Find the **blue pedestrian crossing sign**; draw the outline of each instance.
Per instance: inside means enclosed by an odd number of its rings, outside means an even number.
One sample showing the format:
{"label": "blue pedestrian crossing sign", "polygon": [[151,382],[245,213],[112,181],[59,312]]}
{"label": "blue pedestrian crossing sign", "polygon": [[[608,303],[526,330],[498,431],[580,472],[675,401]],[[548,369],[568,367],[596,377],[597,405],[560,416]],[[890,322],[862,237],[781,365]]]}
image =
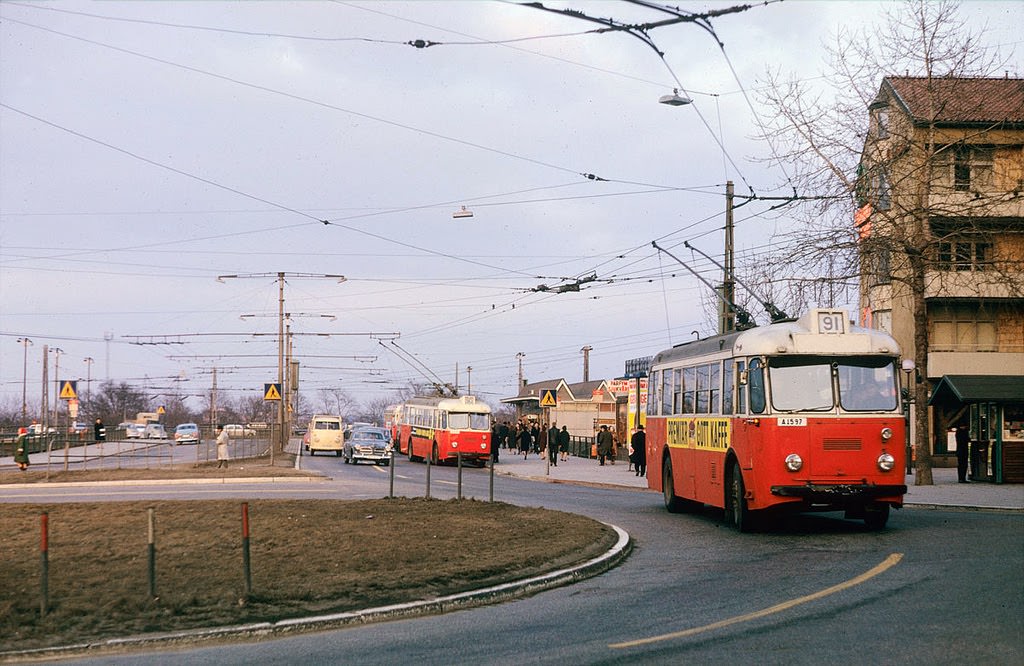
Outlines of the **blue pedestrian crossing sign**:
{"label": "blue pedestrian crossing sign", "polygon": [[66,380],[62,382],[59,394],[59,399],[64,400],[68,400],[77,399],[77,381]]}
{"label": "blue pedestrian crossing sign", "polygon": [[541,389],[540,394],[539,407],[557,407],[557,391],[553,389]]}
{"label": "blue pedestrian crossing sign", "polygon": [[280,384],[276,383],[264,384],[264,401],[281,401],[281,393]]}

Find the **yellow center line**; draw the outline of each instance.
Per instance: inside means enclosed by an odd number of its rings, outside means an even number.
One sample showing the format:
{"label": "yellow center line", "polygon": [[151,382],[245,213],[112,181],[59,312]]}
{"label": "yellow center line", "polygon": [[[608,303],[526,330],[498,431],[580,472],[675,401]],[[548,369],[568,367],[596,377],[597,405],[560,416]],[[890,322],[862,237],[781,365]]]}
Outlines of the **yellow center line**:
{"label": "yellow center line", "polygon": [[901,561],[903,554],[899,553],[893,553],[880,563],[871,569],[849,580],[808,595],[777,604],[767,608],[747,614],[719,621],[711,624],[671,633],[637,640],[610,644],[610,648],[617,649],[635,647],[663,641],[687,637],[701,633],[757,619],[781,612],[802,604],[822,598],[858,585],[888,570]]}

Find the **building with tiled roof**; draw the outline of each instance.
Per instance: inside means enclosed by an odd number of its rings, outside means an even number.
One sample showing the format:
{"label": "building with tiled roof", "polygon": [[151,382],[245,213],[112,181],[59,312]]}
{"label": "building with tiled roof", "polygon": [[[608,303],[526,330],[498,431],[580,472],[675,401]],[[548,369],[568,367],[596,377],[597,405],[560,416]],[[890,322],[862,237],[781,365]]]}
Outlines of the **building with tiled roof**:
{"label": "building with tiled roof", "polygon": [[[858,209],[854,222],[860,239],[861,277],[861,324],[890,332],[899,343],[905,359],[914,359],[916,367],[906,378],[919,377],[932,390],[946,376],[990,376],[993,382],[1024,375],[1024,78],[886,77],[868,110],[869,126],[862,154]],[[946,396],[931,408],[915,405],[915,434],[925,431],[927,450],[939,464],[952,461],[947,429],[961,422],[971,424],[973,438],[989,447],[989,454],[977,472],[984,478],[999,478],[1004,455],[1024,457],[1024,435],[1017,441],[1024,418],[1024,400],[1008,404],[977,401],[949,401]]]}

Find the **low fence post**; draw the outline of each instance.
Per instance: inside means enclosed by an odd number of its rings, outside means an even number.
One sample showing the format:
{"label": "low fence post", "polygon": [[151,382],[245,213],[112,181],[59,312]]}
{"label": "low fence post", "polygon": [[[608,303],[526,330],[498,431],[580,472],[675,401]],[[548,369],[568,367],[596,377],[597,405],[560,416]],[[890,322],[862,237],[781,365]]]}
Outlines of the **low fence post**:
{"label": "low fence post", "polygon": [[40,562],[41,566],[40,575],[40,617],[45,617],[48,607],[48,512],[44,511],[41,515],[41,558]]}
{"label": "low fence post", "polygon": [[242,503],[242,531],[243,565],[245,584],[245,598],[247,599],[251,596],[252,588],[250,550],[248,503]]}
{"label": "low fence post", "polygon": [[462,457],[461,452],[457,452],[457,499],[460,500],[463,498],[462,493],[462,484],[463,476]]}
{"label": "low fence post", "polygon": [[156,599],[156,558],[155,535],[155,508],[148,508],[148,571],[149,595],[151,599]]}

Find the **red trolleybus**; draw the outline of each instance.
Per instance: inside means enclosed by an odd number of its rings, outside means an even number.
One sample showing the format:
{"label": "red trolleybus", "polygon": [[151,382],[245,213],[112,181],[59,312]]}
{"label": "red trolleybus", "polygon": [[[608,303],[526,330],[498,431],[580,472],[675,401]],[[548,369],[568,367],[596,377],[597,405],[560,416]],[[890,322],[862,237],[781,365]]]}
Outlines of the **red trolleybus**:
{"label": "red trolleybus", "polygon": [[655,356],[651,366],[646,437],[649,487],[663,492],[665,507],[673,513],[704,504],[724,508],[726,519],[742,532],[751,529],[756,521],[779,511],[845,511],[848,518],[862,518],[870,529],[883,529],[891,507],[901,508],[905,491],[905,425],[898,394],[898,346],[892,337],[880,331],[853,327],[844,310],[817,309],[798,319],[678,345]]}
{"label": "red trolleybus", "polygon": [[398,411],[398,450],[409,457],[409,461],[429,458],[432,464],[447,461],[455,461],[461,453],[462,461],[482,464],[489,459],[491,454],[490,419],[490,407],[471,396],[451,397],[416,397],[405,402]]}

